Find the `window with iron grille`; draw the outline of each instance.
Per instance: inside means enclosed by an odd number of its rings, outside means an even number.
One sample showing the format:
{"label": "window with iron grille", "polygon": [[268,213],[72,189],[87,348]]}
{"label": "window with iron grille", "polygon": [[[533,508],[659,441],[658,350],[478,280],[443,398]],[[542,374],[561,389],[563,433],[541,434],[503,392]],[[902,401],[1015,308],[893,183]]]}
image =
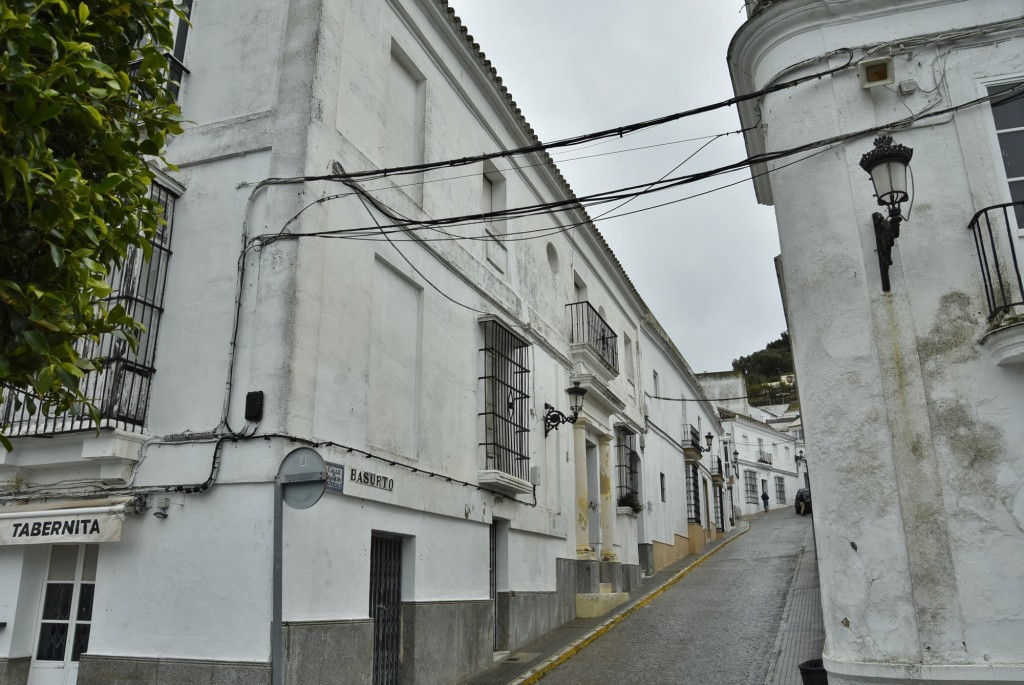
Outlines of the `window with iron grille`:
{"label": "window with iron grille", "polygon": [[785,482],[784,477],[776,476],[775,480],[776,500],[778,504],[785,504],[786,502]]}
{"label": "window with iron grille", "polygon": [[686,470],[687,498],[687,506],[688,522],[701,524],[700,507],[700,481],[698,469],[695,465],[691,465]]}
{"label": "window with iron grille", "polygon": [[[100,370],[88,374],[81,382],[80,389],[99,411],[101,426],[115,427],[134,432],[141,432],[147,416],[151,380],[155,371],[156,348],[170,249],[175,197],[167,187],[153,181],[149,197],[162,205],[163,219],[152,239],[149,259],[140,248],[130,248],[121,264],[111,268],[108,278],[112,293],[102,302],[109,309],[119,306],[146,329],[138,334],[135,350],[124,340],[107,333],[95,339],[81,339],[77,350],[83,358],[97,361]],[[82,409],[61,414],[31,416],[24,405],[25,393],[5,393],[7,397],[0,420],[11,436],[49,434],[93,428],[97,425],[92,415]]]}
{"label": "window with iron grille", "polygon": [[482,349],[483,363],[482,387],[483,397],[483,410],[480,414],[484,425],[485,468],[500,471],[525,481],[529,480],[528,427],[529,397],[529,344],[495,319],[482,322],[484,345]]}
{"label": "window with iron grille", "polygon": [[713,513],[715,526],[717,531],[722,532],[724,531],[723,517],[722,507],[723,503],[722,496],[722,490],[720,486],[714,486],[713,491],[714,502],[713,503]]}
{"label": "window with iron grille", "polygon": [[617,484],[617,501],[619,506],[628,506],[639,505],[639,477],[640,457],[636,449],[636,434],[624,426],[617,429],[617,441],[616,445],[618,486]]}
{"label": "window with iron grille", "polygon": [[759,496],[757,490],[757,483],[756,472],[751,470],[744,470],[744,478],[745,498],[747,503],[759,504]]}

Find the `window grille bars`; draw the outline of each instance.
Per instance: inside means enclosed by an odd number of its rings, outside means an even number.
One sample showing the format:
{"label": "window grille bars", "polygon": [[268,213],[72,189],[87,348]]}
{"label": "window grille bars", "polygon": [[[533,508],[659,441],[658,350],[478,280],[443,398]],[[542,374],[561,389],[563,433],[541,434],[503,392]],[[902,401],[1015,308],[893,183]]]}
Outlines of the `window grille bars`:
{"label": "window grille bars", "polygon": [[620,428],[618,432],[618,441],[616,445],[616,460],[618,475],[618,482],[617,489],[618,497],[617,501],[620,506],[628,506],[622,502],[634,497],[639,504],[639,476],[640,458],[635,448],[636,435],[625,428]]}
{"label": "window grille bars", "polygon": [[756,476],[756,472],[751,470],[744,470],[744,477],[745,499],[746,503],[759,504],[759,497],[757,489]]}
{"label": "window grille bars", "polygon": [[786,504],[786,494],[784,477],[776,476],[775,480],[776,500],[778,504]]}
{"label": "window grille bars", "polygon": [[[100,369],[86,375],[79,388],[99,412],[99,425],[84,407],[61,413],[43,412],[37,399],[20,390],[4,389],[4,402],[0,407],[0,423],[9,437],[58,434],[101,427],[116,428],[130,432],[142,432],[147,418],[151,383],[155,368],[156,347],[168,264],[171,254],[170,247],[175,198],[169,189],[154,182],[149,197],[162,205],[164,223],[160,225],[151,241],[151,258],[146,262],[142,249],[131,248],[121,264],[111,269],[108,280],[112,288],[111,295],[103,300],[106,307],[122,306],[128,315],[145,326],[146,330],[138,334],[138,344],[134,351],[125,341],[108,334],[102,335],[96,340],[80,339],[77,350],[83,358],[96,361]],[[38,410],[33,414],[27,405],[30,399],[35,401]]]}
{"label": "window grille bars", "polygon": [[484,409],[480,414],[484,422],[485,468],[497,470],[525,481],[529,480],[528,425],[529,407],[529,344],[494,319],[482,322],[484,336],[483,359],[484,373],[480,378],[483,382]]}

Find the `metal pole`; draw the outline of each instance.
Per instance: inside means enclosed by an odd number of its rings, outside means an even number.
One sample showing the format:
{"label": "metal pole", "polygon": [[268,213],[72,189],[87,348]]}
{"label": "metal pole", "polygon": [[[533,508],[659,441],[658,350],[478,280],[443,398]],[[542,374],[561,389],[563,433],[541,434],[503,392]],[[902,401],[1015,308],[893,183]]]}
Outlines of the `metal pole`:
{"label": "metal pole", "polygon": [[282,597],[283,501],[283,490],[280,476],[275,476],[274,484],[273,563],[272,598],[271,651],[272,679],[272,685],[283,685],[284,681],[282,653],[283,649],[282,636]]}

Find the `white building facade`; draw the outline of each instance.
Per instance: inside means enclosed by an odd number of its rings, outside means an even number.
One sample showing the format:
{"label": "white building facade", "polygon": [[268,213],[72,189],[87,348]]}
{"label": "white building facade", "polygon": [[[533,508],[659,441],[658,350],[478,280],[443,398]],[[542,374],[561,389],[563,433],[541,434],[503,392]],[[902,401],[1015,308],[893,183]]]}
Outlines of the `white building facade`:
{"label": "white building facade", "polygon": [[[1024,77],[1024,22],[1019,1],[776,0],[747,3],[750,16],[734,37],[729,56],[736,94],[749,95],[776,86],[739,105],[751,155],[785,151],[823,140],[800,153],[753,164],[758,200],[775,206],[781,246],[781,278],[800,388],[813,499],[826,637],[824,660],[830,683],[1024,682],[1021,658],[1024,633],[1024,481],[1021,366],[1020,232],[1024,195],[1021,166]],[[905,219],[897,237],[885,221],[860,161],[882,134],[913,150],[911,200],[897,210]]]}
{"label": "white building facade", "polygon": [[[481,159],[459,166],[339,180],[340,173],[405,166],[533,145],[538,141],[482,54],[444,2],[433,0],[195,2],[186,41],[179,33],[180,102],[189,124],[167,151],[178,172],[163,174],[154,192],[166,205],[167,225],[149,265],[134,260],[121,271],[118,292],[150,328],[137,353],[103,341],[106,370],[89,382],[103,418],[98,426],[86,415],[35,418],[6,405],[3,426],[16,448],[0,459],[0,682],[5,685],[216,682],[285,683],[451,683],[577,615],[596,615],[624,600],[642,576],[729,529],[704,508],[716,484],[709,457],[691,439],[690,422],[720,442],[721,426],[707,406],[659,420],[657,436],[647,418],[652,363],[671,392],[699,400],[701,389],[600,236],[579,209],[509,218],[495,212],[573,198],[570,190],[546,154]],[[687,517],[687,474],[694,474],[704,517],[695,525]],[[578,388],[586,391],[578,416],[569,409]],[[442,225],[436,221],[460,215],[474,219]]]}

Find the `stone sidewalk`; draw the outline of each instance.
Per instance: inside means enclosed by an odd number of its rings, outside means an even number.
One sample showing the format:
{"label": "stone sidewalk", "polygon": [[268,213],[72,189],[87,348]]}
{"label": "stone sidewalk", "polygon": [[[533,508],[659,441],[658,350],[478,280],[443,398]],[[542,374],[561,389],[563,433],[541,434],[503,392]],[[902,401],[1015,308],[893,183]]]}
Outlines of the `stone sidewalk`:
{"label": "stone sidewalk", "polygon": [[[458,685],[532,685],[540,681],[543,675],[569,659],[635,611],[646,605],[732,541],[750,530],[750,521],[741,521],[738,527],[723,538],[710,543],[700,554],[689,555],[651,576],[644,578],[640,587],[626,603],[607,615],[591,619],[575,619],[529,643],[488,668],[460,681]],[[801,685],[797,663],[820,657],[824,638],[822,624],[816,559],[814,553],[813,530],[809,528],[787,599],[768,672],[765,685]]]}

